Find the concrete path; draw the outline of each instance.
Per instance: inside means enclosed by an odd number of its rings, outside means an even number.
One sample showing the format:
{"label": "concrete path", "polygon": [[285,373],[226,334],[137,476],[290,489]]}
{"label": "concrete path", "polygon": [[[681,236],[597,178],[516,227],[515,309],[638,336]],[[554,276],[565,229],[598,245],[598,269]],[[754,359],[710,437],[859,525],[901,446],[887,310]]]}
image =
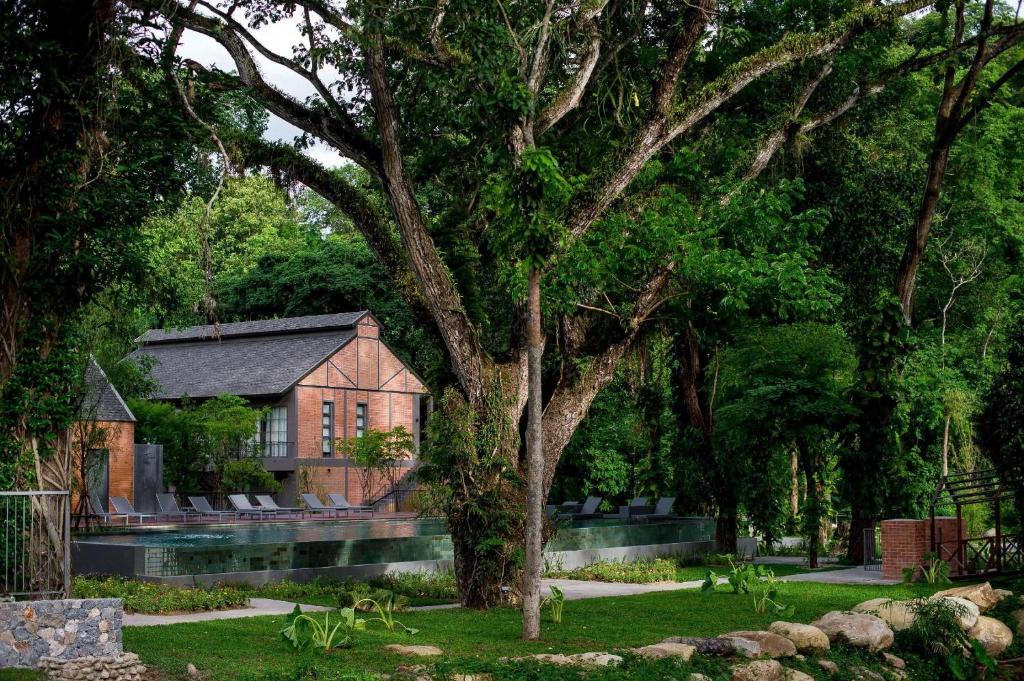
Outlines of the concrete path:
{"label": "concrete path", "polygon": [[779,577],[780,581],[809,582],[843,584],[864,584],[887,585],[899,584],[901,580],[887,580],[883,578],[881,570],[866,570],[862,567],[853,567],[848,569],[828,570]]}
{"label": "concrete path", "polygon": [[[290,613],[294,608],[295,604],[290,602],[278,600],[261,598],[250,598],[250,607],[241,609],[206,611],[191,613],[164,615],[126,614],[122,623],[126,626],[151,626],[220,620],[269,615],[280,615]],[[310,605],[301,605],[302,612],[315,612],[332,610],[332,608]]]}

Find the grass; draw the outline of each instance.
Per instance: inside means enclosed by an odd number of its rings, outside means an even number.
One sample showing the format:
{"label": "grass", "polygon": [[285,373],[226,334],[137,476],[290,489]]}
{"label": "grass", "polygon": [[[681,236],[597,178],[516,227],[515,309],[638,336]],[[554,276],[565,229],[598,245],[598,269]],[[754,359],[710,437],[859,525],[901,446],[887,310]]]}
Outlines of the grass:
{"label": "grass", "polygon": [[[144,663],[155,666],[175,678],[184,678],[186,665],[191,661],[212,679],[275,679],[295,679],[296,669],[316,664],[320,679],[347,672],[393,672],[398,665],[411,661],[382,651],[383,644],[401,642],[437,645],[445,651],[444,661],[467,668],[493,665],[498,658],[545,652],[573,653],[645,645],[676,635],[709,636],[733,630],[766,628],[777,616],[754,613],[749,598],[722,592],[704,594],[695,589],[624,597],[616,597],[567,602],[564,623],[555,626],[545,612],[544,641],[524,642],[519,639],[521,622],[519,611],[503,608],[480,612],[462,609],[403,613],[402,622],[421,631],[414,638],[373,628],[356,634],[352,648],[325,655],[309,650],[294,653],[277,634],[285,620],[281,617],[262,617],[156,627],[124,629],[125,649],[139,653]],[[807,622],[830,610],[845,609],[873,597],[909,598],[930,587],[782,583],[778,600],[797,606],[792,621]]]}
{"label": "grass", "polygon": [[[730,567],[727,562],[713,561],[703,565],[681,566],[677,560],[669,558],[653,558],[625,562],[610,560],[597,561],[586,566],[569,570],[549,569],[545,576],[553,578],[622,583],[650,583],[668,581],[685,582],[703,580],[709,568],[720,575],[727,574]],[[840,569],[846,566],[831,566],[814,570],[797,565],[785,564],[773,564],[769,566],[777,577],[812,572]]]}

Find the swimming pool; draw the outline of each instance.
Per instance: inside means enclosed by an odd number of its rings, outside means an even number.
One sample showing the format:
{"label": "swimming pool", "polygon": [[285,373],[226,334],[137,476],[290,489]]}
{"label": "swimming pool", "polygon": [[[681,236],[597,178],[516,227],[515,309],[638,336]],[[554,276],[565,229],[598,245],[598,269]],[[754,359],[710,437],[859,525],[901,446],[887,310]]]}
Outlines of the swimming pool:
{"label": "swimming pool", "polygon": [[[113,534],[100,533],[77,536],[73,543],[73,569],[79,573],[118,574],[174,583],[241,581],[257,583],[287,578],[303,581],[319,574],[367,576],[393,570],[427,570],[447,567],[452,559],[452,543],[442,519],[380,519],[220,525],[142,529]],[[644,524],[627,524],[614,520],[582,521],[573,526],[559,529],[546,548],[547,557],[569,568],[601,558],[620,558],[711,550],[715,521],[705,518],[680,518],[669,521]]]}

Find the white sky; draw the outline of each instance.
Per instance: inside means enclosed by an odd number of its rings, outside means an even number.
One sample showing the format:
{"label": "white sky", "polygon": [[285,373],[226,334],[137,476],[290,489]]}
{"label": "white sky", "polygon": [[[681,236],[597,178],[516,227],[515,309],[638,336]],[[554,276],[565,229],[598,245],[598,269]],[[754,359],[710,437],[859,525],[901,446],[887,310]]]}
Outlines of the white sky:
{"label": "white sky", "polygon": [[[183,35],[178,52],[179,56],[191,59],[207,66],[214,66],[224,71],[236,71],[234,63],[225,49],[213,39],[187,30]],[[312,86],[300,76],[279,65],[268,61],[260,55],[251,50],[267,81],[301,101],[314,93]],[[255,37],[271,50],[285,57],[292,56],[292,48],[303,37],[298,28],[297,21],[287,20],[271,24],[253,32]],[[292,142],[302,131],[271,113],[266,138],[277,141]],[[322,143],[318,143],[305,151],[308,155],[328,167],[334,167],[348,163],[336,150]],[[328,84],[337,76],[337,72],[322,68],[321,75]]]}

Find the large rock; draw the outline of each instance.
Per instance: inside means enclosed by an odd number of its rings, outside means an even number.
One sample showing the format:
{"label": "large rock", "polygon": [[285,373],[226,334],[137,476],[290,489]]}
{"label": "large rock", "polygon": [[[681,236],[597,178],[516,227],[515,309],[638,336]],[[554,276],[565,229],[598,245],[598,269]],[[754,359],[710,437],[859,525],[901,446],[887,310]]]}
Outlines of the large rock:
{"label": "large rock", "polygon": [[731,681],[784,681],[784,669],[780,663],[774,660],[760,660],[732,667]]}
{"label": "large rock", "polygon": [[815,681],[814,677],[802,671],[785,668],[784,671],[784,681]]}
{"label": "large rock", "polygon": [[784,637],[792,641],[798,651],[802,653],[822,654],[827,652],[830,648],[828,636],[818,628],[811,625],[780,621],[775,621],[769,627],[769,631]]}
{"label": "large rock", "polygon": [[961,627],[966,631],[971,629],[975,625],[980,614],[978,606],[973,602],[960,597],[948,596],[933,596],[932,599],[944,603],[951,604],[956,608]]}
{"label": "large rock", "polygon": [[1024,609],[1017,609],[1010,613],[1009,618],[1014,625],[1015,631],[1018,636],[1024,636]]}
{"label": "large rock", "polygon": [[1012,631],[1002,622],[992,617],[980,616],[975,625],[967,634],[972,638],[980,642],[985,649],[990,655],[997,656],[1009,647],[1013,639]]}
{"label": "large rock", "polygon": [[958,587],[940,591],[934,594],[933,598],[950,597],[961,598],[976,604],[981,614],[998,604],[1002,597],[1000,593],[995,592],[988,581],[980,584],[976,584]]}
{"label": "large rock", "polygon": [[724,656],[741,655],[747,657],[758,657],[761,653],[760,645],[756,642],[747,639],[718,637],[699,638],[695,637],[670,637],[662,641],[662,643],[678,643],[693,646],[699,654],[710,656]]}
{"label": "large rock", "polygon": [[384,646],[385,650],[392,653],[403,656],[422,656],[426,657],[433,656],[439,656],[443,654],[442,650],[434,646],[426,645],[415,645],[389,644]]}
{"label": "large rock", "polygon": [[570,655],[556,654],[537,654],[524,657],[514,658],[514,660],[534,660],[542,663],[560,666],[585,667],[616,666],[622,663],[623,657],[605,652],[588,652]]}
{"label": "large rock", "polygon": [[821,669],[830,675],[837,675],[839,672],[838,665],[834,661],[822,659],[818,659],[818,664]]}
{"label": "large rock", "polygon": [[733,639],[738,638],[756,642],[760,647],[762,655],[772,658],[789,657],[796,655],[797,649],[794,643],[789,639],[781,635],[767,631],[735,631],[723,635],[723,637]]}
{"label": "large rock", "polygon": [[884,620],[895,632],[906,629],[913,625],[917,617],[917,605],[912,601],[901,601],[885,598],[875,598],[863,602],[853,607],[853,612],[864,613],[874,615]]}
{"label": "large rock", "polygon": [[832,611],[815,620],[812,625],[823,631],[828,637],[831,643],[841,641],[855,647],[865,648],[871,652],[876,652],[889,648],[893,643],[894,635],[892,630],[885,621],[876,616],[864,613],[855,613]]}
{"label": "large rock", "polygon": [[666,643],[665,642],[632,649],[636,654],[647,659],[660,659],[670,657],[678,658],[688,662],[696,650],[695,646],[679,643]]}

